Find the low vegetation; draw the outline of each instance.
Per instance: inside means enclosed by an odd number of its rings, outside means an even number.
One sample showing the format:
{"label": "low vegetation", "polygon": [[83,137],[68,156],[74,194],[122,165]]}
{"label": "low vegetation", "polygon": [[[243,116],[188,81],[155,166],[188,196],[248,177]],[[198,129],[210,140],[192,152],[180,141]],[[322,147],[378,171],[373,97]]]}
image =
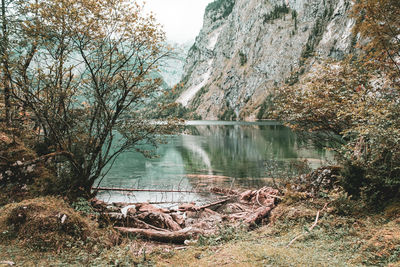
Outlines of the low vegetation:
{"label": "low vegetation", "polygon": [[[323,145],[337,152],[338,165],[320,168],[312,172],[304,165],[298,166],[301,171],[271,178],[276,190],[268,192],[266,199],[273,199],[270,206],[260,203],[260,190],[250,191],[252,203],[248,204],[248,213],[235,217],[251,224],[247,228],[222,223],[218,225],[218,232],[184,241],[185,246],[151,242],[131,233],[117,233],[111,220],[99,220],[99,213],[88,201],[94,181],[106,173],[106,167],[124,150],[133,148],[140,149],[144,143],[157,145],[159,134],[172,131],[178,125],[173,122],[162,127],[148,122],[146,102],[156,93],[160,80],[151,78],[151,72],[156,70],[158,60],[165,55],[161,44],[165,37],[151,18],[140,17],[140,7],[121,0],[101,3],[90,0],[66,2],[62,0],[7,1],[15,10],[7,9],[2,0],[1,86],[4,96],[0,102],[2,120],[0,132],[0,264],[34,265],[139,266],[236,266],[270,265],[275,266],[400,266],[400,123],[399,86],[400,70],[398,60],[400,49],[399,0],[360,0],[355,3],[353,12],[357,20],[354,34],[360,34],[360,51],[346,60],[324,62],[308,76],[299,75],[276,95],[271,95],[259,112],[270,112],[294,129],[309,132]],[[229,16],[235,2],[218,0],[209,5],[208,9],[217,9],[226,4],[222,16]],[[268,20],[289,12],[285,5],[275,9]],[[309,48],[313,51],[321,30],[315,28],[315,39]],[[234,111],[227,109],[224,118],[234,118]],[[203,208],[188,207],[194,216]],[[186,111],[181,106],[164,113]],[[77,55],[83,63],[79,68],[74,63]],[[261,211],[251,209],[257,202]],[[106,25],[116,25],[113,33]],[[121,14],[117,20],[110,14]],[[230,217],[221,215],[221,222]],[[6,32],[5,25],[12,28]]]}
{"label": "low vegetation", "polygon": [[[4,88],[1,100],[1,130],[6,129],[12,139],[15,132],[24,137],[22,141],[40,157],[51,158],[52,162],[47,164],[50,170],[57,170],[57,176],[60,187],[58,194],[73,197],[85,196],[90,197],[92,187],[97,179],[101,179],[118,155],[128,149],[135,149],[151,155],[150,149],[143,150],[143,145],[157,145],[161,135],[175,130],[176,120],[164,119],[169,123],[156,125],[150,122],[146,105],[158,92],[162,81],[154,73],[158,71],[158,65],[161,59],[170,54],[163,43],[165,36],[153,17],[143,15],[143,7],[126,0],[107,2],[88,0],[81,1],[47,0],[39,1],[2,1],[1,77],[0,84]],[[2,156],[1,163],[8,163]],[[20,163],[25,164],[24,159],[20,158]]]}
{"label": "low vegetation", "polygon": [[[206,13],[208,13],[213,12],[218,14],[218,13],[222,12],[221,17],[224,18],[228,17],[232,12],[233,8],[235,4],[235,0],[215,0],[207,5],[205,12]],[[214,20],[220,19],[219,18],[214,16]]]}
{"label": "low vegetation", "polygon": [[287,14],[289,14],[290,8],[285,4],[281,4],[283,5],[275,5],[273,9],[267,14],[264,15],[264,18],[263,23],[273,23],[274,20],[284,17]]}
{"label": "low vegetation", "polygon": [[16,203],[8,204],[1,208],[0,225],[0,240],[5,244],[13,240],[18,240],[21,246],[34,250],[41,251],[51,251],[56,252],[71,247],[91,249],[95,246],[99,248],[104,247],[110,248],[118,243],[120,237],[114,230],[112,235],[107,236],[106,230],[99,230],[95,222],[77,212],[61,199],[50,197],[39,198],[26,200]]}
{"label": "low vegetation", "polygon": [[[20,204],[9,205],[1,209],[0,225],[2,233],[0,245],[0,260],[12,261],[20,265],[40,264],[47,265],[84,264],[88,266],[131,266],[135,264],[143,266],[218,266],[222,265],[237,266],[271,265],[278,266],[362,266],[398,266],[400,262],[400,204],[394,204],[381,213],[370,213],[357,201],[352,200],[341,193],[332,191],[329,196],[317,198],[304,197],[300,200],[292,201],[296,192],[291,191],[272,212],[268,224],[251,232],[227,226],[221,227],[217,234],[200,238],[186,246],[154,243],[127,236],[120,238],[110,230],[101,230],[93,226],[93,222],[67,207],[63,201],[56,199],[40,199],[25,201]],[[26,214],[26,220],[37,214],[39,218],[21,223],[21,219],[15,220],[15,215],[22,211]],[[66,214],[65,227],[61,222],[61,214]],[[69,229],[68,219],[77,226]],[[320,212],[316,225],[310,230],[315,221],[318,212]],[[13,223],[20,227],[18,232],[11,226]],[[62,227],[72,231],[61,231]],[[32,211],[27,211],[24,207],[29,207]],[[47,227],[37,228],[39,224]],[[64,246],[68,249],[56,249]]]}
{"label": "low vegetation", "polygon": [[[378,208],[382,208],[392,201],[400,199],[400,149],[399,145],[400,111],[398,102],[400,91],[399,81],[400,73],[397,59],[400,43],[398,38],[399,30],[398,13],[400,9],[398,1],[389,0],[378,3],[372,0],[363,0],[354,5],[353,14],[358,21],[352,34],[361,36],[358,53],[353,55],[342,61],[327,60],[319,64],[315,63],[311,72],[298,78],[297,82],[288,84],[270,96],[269,107],[261,107],[261,111],[269,109],[274,117],[284,122],[292,129],[311,133],[318,142],[329,149],[335,149],[338,161],[342,166],[342,186],[353,199],[360,198]],[[315,29],[316,37],[321,30]]]}

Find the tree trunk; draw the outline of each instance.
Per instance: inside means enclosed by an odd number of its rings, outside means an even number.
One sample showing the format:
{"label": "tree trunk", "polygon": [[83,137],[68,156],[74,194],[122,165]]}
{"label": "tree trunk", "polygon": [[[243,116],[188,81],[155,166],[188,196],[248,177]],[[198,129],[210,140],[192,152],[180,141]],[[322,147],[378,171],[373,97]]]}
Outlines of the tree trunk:
{"label": "tree trunk", "polygon": [[3,79],[4,93],[5,115],[5,121],[8,126],[10,126],[11,122],[10,109],[11,109],[10,98],[10,89],[9,78],[8,61],[8,57],[7,53],[8,49],[8,41],[6,11],[5,0],[1,0],[1,4],[2,4],[1,8],[2,24],[2,43],[1,47],[2,51],[1,50],[2,64]]}

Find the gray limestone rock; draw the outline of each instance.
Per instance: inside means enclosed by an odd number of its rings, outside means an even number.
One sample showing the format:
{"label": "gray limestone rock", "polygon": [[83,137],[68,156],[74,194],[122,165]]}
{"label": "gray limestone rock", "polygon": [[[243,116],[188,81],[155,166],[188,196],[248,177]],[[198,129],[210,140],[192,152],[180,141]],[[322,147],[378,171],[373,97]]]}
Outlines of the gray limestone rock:
{"label": "gray limestone rock", "polygon": [[184,66],[184,90],[176,101],[184,106],[193,110],[204,119],[229,119],[236,118],[254,120],[259,108],[273,88],[279,87],[291,76],[292,72],[302,67],[306,72],[317,59],[330,57],[340,59],[350,52],[355,39],[351,31],[355,21],[349,17],[352,1],[344,0],[218,0],[220,5],[215,4],[207,8],[204,18],[203,27],[190,50]]}

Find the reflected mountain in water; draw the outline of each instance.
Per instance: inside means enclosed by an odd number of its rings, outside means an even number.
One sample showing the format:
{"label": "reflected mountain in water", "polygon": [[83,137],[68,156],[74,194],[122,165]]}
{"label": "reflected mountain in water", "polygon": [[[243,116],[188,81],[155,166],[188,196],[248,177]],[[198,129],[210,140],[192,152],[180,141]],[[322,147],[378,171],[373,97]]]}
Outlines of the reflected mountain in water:
{"label": "reflected mountain in water", "polygon": [[[172,136],[167,137],[169,143],[161,145],[157,150],[158,158],[148,159],[136,152],[126,152],[118,158],[110,171],[101,183],[101,186],[112,187],[158,189],[194,190],[211,185],[220,186],[230,186],[234,180],[234,186],[250,188],[264,185],[266,181],[265,162],[272,160],[281,161],[308,159],[312,167],[317,168],[324,159],[332,159],[333,155],[301,140],[288,128],[273,122],[255,123],[215,122],[198,121],[188,123],[182,135]],[[209,197],[208,195],[173,193],[135,192],[134,194],[125,195],[115,192],[111,193],[103,192],[98,197],[110,201],[124,201],[135,202],[150,201],[154,202],[173,201],[197,201]]]}

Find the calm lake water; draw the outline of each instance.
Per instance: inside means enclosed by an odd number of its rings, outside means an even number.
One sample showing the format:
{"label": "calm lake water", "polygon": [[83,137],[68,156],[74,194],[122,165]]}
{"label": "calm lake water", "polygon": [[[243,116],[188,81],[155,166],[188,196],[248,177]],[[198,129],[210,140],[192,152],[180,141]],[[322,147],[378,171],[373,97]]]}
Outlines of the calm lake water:
{"label": "calm lake water", "polygon": [[[303,141],[287,128],[274,122],[231,122],[209,121],[188,121],[183,134],[167,137],[168,143],[159,146],[157,150],[158,158],[149,159],[136,152],[127,152],[121,155],[115,162],[112,168],[99,186],[107,187],[153,189],[191,190],[198,191],[211,186],[226,187],[255,188],[263,186],[270,182],[271,173],[267,166],[276,162],[285,162],[307,159],[311,167],[315,168],[321,165],[324,161],[334,159],[332,154]],[[143,192],[126,193],[110,192],[100,192],[98,198],[111,202],[162,202],[166,201],[181,202],[201,202],[211,198],[208,193],[165,193]]]}

